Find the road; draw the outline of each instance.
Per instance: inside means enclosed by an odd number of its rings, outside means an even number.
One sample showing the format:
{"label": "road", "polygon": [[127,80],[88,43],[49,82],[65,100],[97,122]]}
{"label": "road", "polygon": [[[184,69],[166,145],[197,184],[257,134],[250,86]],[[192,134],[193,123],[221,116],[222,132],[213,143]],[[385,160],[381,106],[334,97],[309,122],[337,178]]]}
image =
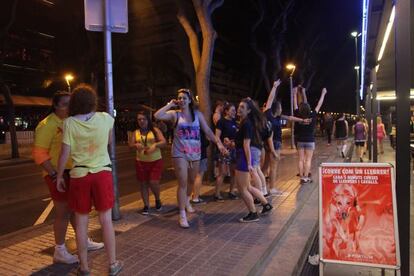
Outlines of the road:
{"label": "road", "polygon": [[[50,199],[48,189],[42,178],[41,169],[33,163],[26,163],[17,165],[0,168],[0,235],[2,235],[22,229],[33,225],[38,219],[50,203]],[[139,188],[136,181],[134,159],[135,159],[134,152],[130,150],[127,146],[117,146],[117,153],[116,157],[117,161],[118,175],[120,196],[124,197],[138,192]],[[173,179],[174,175],[172,168],[169,147],[163,150],[164,170],[164,174],[161,183],[164,183],[169,180]],[[53,210],[46,218],[45,222],[49,222],[53,217]]]}

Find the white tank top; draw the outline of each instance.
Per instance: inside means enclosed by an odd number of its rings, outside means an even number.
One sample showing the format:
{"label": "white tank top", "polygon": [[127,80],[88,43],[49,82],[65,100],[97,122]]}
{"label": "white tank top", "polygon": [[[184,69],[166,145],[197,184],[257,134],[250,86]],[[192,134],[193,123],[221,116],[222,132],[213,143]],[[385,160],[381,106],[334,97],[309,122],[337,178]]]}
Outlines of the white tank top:
{"label": "white tank top", "polygon": [[174,138],[172,148],[172,158],[183,158],[189,161],[196,161],[200,160],[201,156],[201,148],[200,125],[199,120],[197,112],[193,112],[195,117],[193,122],[186,122],[183,116],[182,112],[177,111],[177,121],[176,126],[174,130]]}

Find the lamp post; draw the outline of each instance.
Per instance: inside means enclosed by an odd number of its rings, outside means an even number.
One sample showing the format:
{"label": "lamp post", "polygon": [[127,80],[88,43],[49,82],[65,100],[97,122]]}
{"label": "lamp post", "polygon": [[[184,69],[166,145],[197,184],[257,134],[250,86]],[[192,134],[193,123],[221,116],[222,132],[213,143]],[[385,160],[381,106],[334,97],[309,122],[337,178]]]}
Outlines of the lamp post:
{"label": "lamp post", "polygon": [[359,115],[360,113],[360,105],[359,86],[359,69],[360,69],[358,61],[358,37],[361,36],[361,33],[356,32],[358,31],[353,31],[351,34],[352,37],[354,37],[355,45],[355,65],[354,69],[356,70],[356,114]]}
{"label": "lamp post", "polygon": [[71,82],[74,78],[72,74],[66,74],[64,77],[64,78],[66,81],[68,88],[68,92],[71,92],[70,80]]}
{"label": "lamp post", "polygon": [[[294,112],[293,101],[293,75],[296,68],[297,67],[293,64],[287,64],[286,67],[287,70],[290,70],[290,77],[289,75],[290,83],[290,114],[292,117]],[[291,147],[293,150],[294,146],[294,123],[292,120],[291,127]]]}

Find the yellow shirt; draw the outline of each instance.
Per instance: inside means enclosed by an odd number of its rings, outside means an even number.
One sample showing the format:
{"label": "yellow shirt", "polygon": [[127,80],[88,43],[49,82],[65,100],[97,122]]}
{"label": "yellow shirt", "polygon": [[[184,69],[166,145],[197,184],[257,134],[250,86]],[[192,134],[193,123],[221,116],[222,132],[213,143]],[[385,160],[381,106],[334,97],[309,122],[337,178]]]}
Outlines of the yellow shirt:
{"label": "yellow shirt", "polygon": [[66,119],[63,124],[64,128],[63,135],[63,143],[69,145],[71,148],[71,156],[74,167],[71,171],[70,174],[72,178],[79,178],[85,176],[89,173],[96,173],[105,170],[111,171],[111,167],[108,167],[111,163],[108,151],[109,132],[113,128],[114,120],[108,113],[102,112],[97,112],[87,121],[82,121],[72,117]]}
{"label": "yellow shirt", "polygon": [[[148,148],[157,142],[154,134],[152,131],[148,131],[147,135],[142,135],[140,131],[141,130],[136,130],[135,133],[135,138],[137,143],[141,143],[144,147]],[[145,154],[144,151],[136,151],[136,160],[146,162],[150,162],[158,160],[162,158],[161,154],[161,150],[157,147],[156,149],[153,153],[149,154]]]}
{"label": "yellow shirt", "polygon": [[[33,156],[35,160],[39,165],[45,161],[49,160],[54,168],[57,169],[57,164],[61,149],[62,139],[62,130],[63,120],[59,118],[55,113],[51,113],[38,124],[35,131]],[[66,169],[70,169],[72,165],[71,159],[70,161],[69,159],[65,167]],[[43,171],[43,176],[47,175],[47,171]]]}

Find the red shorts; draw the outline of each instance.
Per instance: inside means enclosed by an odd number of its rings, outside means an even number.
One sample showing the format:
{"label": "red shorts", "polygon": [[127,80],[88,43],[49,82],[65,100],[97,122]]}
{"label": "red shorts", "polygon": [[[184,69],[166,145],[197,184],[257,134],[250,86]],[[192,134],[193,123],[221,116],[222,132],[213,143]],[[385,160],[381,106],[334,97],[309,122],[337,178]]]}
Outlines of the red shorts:
{"label": "red shorts", "polygon": [[158,181],[160,180],[162,174],[163,166],[163,161],[164,160],[160,159],[158,160],[149,162],[145,162],[136,160],[136,174],[138,182]]}
{"label": "red shorts", "polygon": [[71,178],[68,201],[69,202],[69,206],[75,213],[90,213],[93,201],[96,211],[105,211],[112,208],[114,203],[113,180],[111,171],[103,171],[96,173],[92,173],[80,178]]}
{"label": "red shorts", "polygon": [[[55,181],[48,175],[47,174],[44,178],[45,181],[48,186],[51,198],[55,201],[64,201],[64,202],[68,201],[68,188],[67,188],[65,192],[60,192],[57,190],[57,186]],[[64,173],[63,176],[67,187],[69,186],[70,180],[69,174],[68,173]]]}

